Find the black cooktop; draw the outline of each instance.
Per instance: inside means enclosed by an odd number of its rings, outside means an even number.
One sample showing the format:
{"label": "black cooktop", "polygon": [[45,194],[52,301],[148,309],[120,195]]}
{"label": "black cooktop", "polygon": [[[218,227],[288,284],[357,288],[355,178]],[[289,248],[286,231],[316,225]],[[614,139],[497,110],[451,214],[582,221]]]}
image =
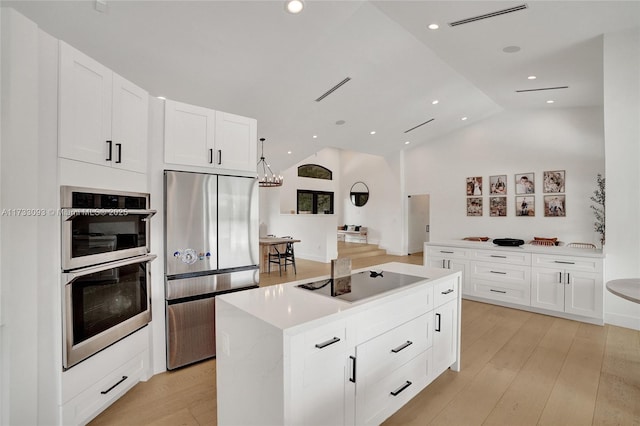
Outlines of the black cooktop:
{"label": "black cooktop", "polygon": [[358,301],[395,289],[416,283],[420,281],[427,280],[427,278],[385,271],[365,271],[346,277],[334,279],[329,279],[297,285],[299,288],[330,297],[338,298],[348,302],[353,302]]}

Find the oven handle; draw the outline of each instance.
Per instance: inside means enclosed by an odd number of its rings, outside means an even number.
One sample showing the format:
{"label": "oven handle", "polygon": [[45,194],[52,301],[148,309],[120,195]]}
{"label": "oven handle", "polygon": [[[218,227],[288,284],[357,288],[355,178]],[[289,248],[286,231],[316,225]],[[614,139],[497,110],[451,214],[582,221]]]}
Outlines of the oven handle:
{"label": "oven handle", "polygon": [[143,263],[152,261],[157,258],[157,255],[149,254],[148,255],[140,256],[107,263],[95,266],[92,266],[71,271],[65,273],[65,285],[68,285],[80,277],[99,272],[114,268],[137,263]]}
{"label": "oven handle", "polygon": [[[95,216],[100,215],[101,210],[112,211],[116,212],[121,211],[123,215],[140,215],[145,216],[144,221],[150,218],[158,212],[152,209],[102,209],[80,208],[63,208],[62,211],[66,217],[65,221],[70,221],[81,215],[93,215]],[[119,215],[117,214],[111,214],[114,215]]]}

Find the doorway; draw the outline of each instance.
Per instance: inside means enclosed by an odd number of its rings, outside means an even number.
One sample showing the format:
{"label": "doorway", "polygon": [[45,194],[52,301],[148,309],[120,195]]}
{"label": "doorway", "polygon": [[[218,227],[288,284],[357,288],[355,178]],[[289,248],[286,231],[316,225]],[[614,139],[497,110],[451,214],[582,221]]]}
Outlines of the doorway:
{"label": "doorway", "polygon": [[408,195],[408,216],[407,220],[408,228],[408,234],[407,238],[408,246],[408,254],[411,254],[423,252],[424,246],[424,242],[429,242],[429,220],[430,198],[429,194]]}

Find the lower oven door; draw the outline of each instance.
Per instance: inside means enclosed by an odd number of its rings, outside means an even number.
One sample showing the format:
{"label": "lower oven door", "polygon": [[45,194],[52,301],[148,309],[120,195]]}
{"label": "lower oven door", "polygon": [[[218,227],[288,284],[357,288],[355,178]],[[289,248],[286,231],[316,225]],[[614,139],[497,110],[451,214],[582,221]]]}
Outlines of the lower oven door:
{"label": "lower oven door", "polygon": [[64,273],[63,320],[63,368],[67,369],[132,333],[151,321],[151,299],[150,262],[157,257],[154,255],[145,255]]}

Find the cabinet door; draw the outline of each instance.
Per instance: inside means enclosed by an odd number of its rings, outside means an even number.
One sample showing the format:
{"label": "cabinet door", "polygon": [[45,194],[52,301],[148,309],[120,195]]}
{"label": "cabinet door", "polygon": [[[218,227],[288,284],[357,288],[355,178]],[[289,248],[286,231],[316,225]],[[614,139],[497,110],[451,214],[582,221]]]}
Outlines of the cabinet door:
{"label": "cabinet door", "polygon": [[215,159],[215,111],[210,109],[169,100],[165,102],[165,163],[199,166],[213,166]]}
{"label": "cabinet door", "polygon": [[563,269],[541,268],[532,268],[531,302],[531,306],[550,310],[563,312],[565,303],[565,283]]}
{"label": "cabinet door", "polygon": [[456,361],[457,351],[457,300],[453,300],[439,307],[434,310],[434,324],[433,353],[433,372],[436,377],[446,370]]}
{"label": "cabinet door", "polygon": [[568,270],[566,271],[565,300],[565,312],[580,315],[591,317],[602,318],[603,314],[603,282],[601,274]]}
{"label": "cabinet door", "polygon": [[63,42],[60,42],[59,121],[58,155],[61,157],[103,165],[110,165],[109,155],[109,145],[107,141],[111,140],[112,96],[112,72],[99,63]]}
{"label": "cabinet door", "polygon": [[216,111],[215,139],[216,143],[215,162],[216,167],[233,170],[256,171],[257,155],[257,120],[219,111]]}
{"label": "cabinet door", "polygon": [[112,120],[113,166],[146,174],[147,156],[148,112],[148,93],[144,90],[114,73],[113,78],[113,109]]}

